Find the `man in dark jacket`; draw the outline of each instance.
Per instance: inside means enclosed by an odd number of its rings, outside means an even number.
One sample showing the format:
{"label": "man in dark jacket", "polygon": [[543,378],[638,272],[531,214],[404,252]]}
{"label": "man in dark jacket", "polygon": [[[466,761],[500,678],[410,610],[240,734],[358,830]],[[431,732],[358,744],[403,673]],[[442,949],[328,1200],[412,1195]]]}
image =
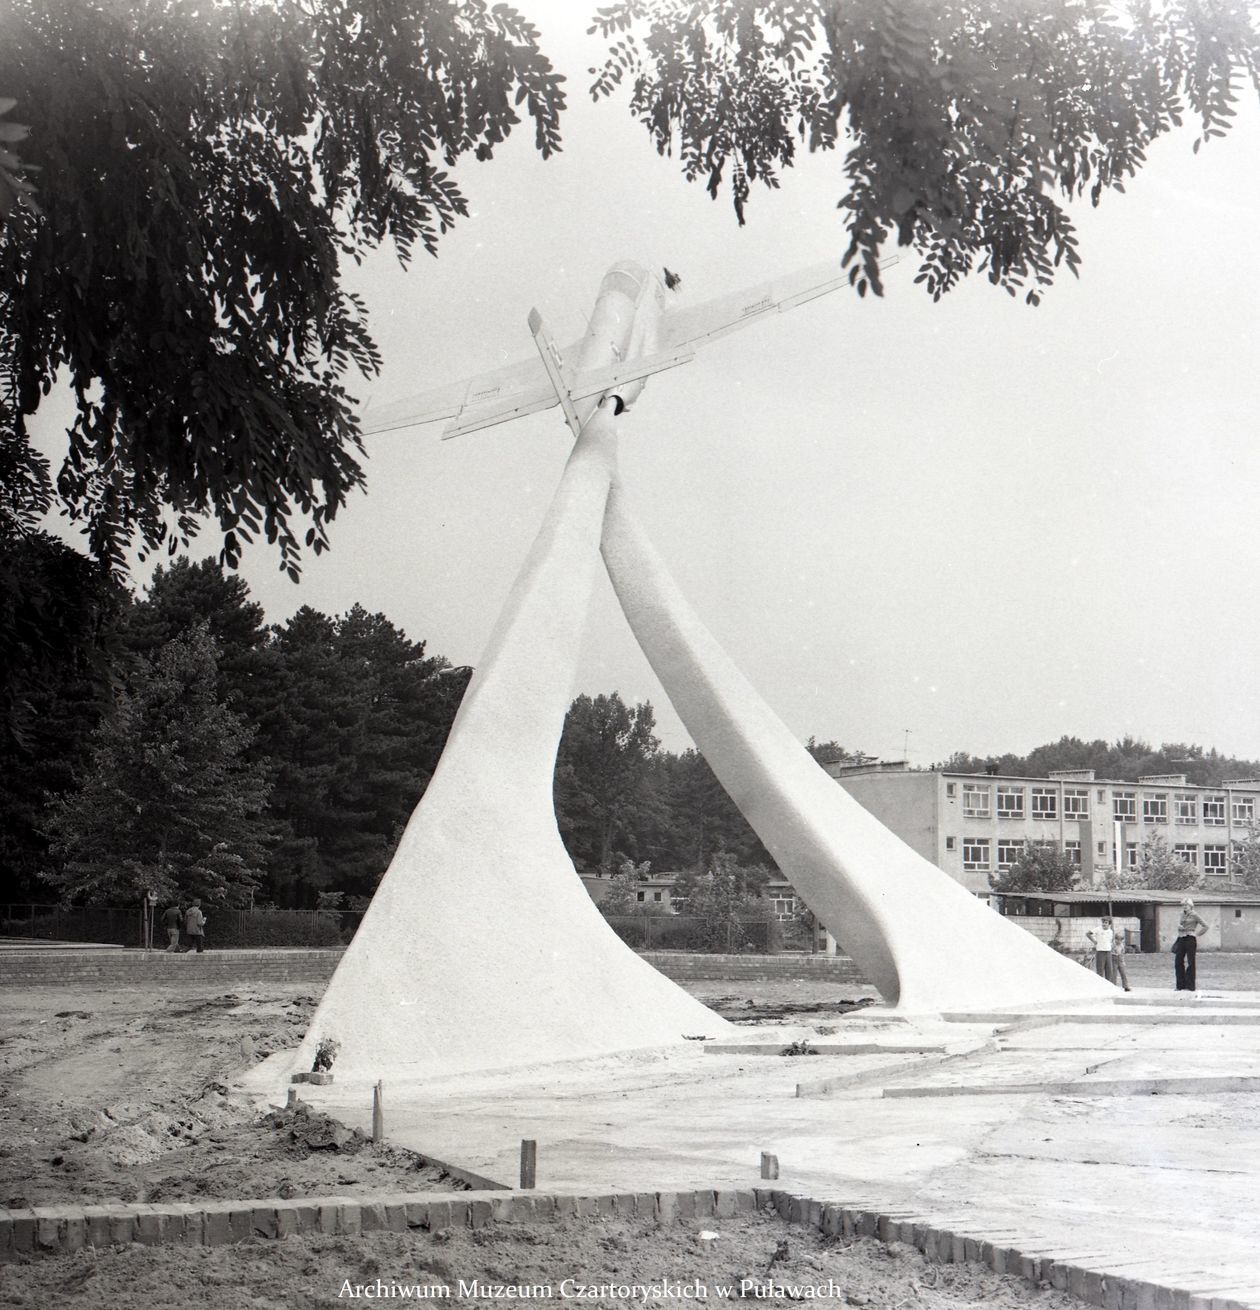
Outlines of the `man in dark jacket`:
{"label": "man in dark jacket", "polygon": [[168,953],[179,951],[180,926],[183,915],[178,904],[172,904],[163,914],[162,922],[168,934],[169,943],[166,949]]}

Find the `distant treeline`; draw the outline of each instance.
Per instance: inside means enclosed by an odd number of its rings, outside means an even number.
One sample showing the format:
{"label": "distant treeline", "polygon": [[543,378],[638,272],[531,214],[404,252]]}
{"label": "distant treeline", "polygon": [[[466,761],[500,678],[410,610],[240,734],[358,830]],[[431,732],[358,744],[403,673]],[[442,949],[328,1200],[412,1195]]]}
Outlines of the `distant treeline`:
{"label": "distant treeline", "polygon": [[933,768],[964,772],[992,772],[1017,776],[1044,777],[1053,770],[1093,769],[1097,778],[1132,782],[1145,775],[1184,774],[1191,785],[1216,786],[1228,779],[1260,777],[1260,761],[1234,757],[1186,743],[1165,743],[1157,749],[1146,742],[1129,736],[1112,744],[1100,739],[1088,741],[1066,735],[1055,742],[1037,747],[1026,755],[1010,753],[981,757],[958,751]]}
{"label": "distant treeline", "polygon": [[[17,604],[0,594],[5,662],[0,689],[0,865],[8,900],[127,904],[151,887],[162,897],[198,895],[220,905],[362,906],[370,896],[436,766],[471,672],[427,651],[386,617],[357,605],[335,617],[304,606],[284,623],[270,625],[242,579],[211,562],[176,561],[157,569],[146,593],[133,595],[49,537],[28,538],[29,575],[41,583]],[[773,870],[773,862],[698,752],[661,750],[650,703],[627,705],[616,693],[576,698],[567,717],[554,780],[559,828],[577,868],[612,873],[627,866],[693,872],[722,867]],[[1093,767],[1101,778],[1182,772],[1197,784],[1260,774],[1260,765],[1178,742],[1156,749],[1130,738],[1114,744],[1066,737],[1023,756],[950,756],[943,768],[1041,775],[1053,769]],[[809,740],[808,749],[824,763],[858,759],[838,743]],[[56,642],[57,660],[37,644]]]}

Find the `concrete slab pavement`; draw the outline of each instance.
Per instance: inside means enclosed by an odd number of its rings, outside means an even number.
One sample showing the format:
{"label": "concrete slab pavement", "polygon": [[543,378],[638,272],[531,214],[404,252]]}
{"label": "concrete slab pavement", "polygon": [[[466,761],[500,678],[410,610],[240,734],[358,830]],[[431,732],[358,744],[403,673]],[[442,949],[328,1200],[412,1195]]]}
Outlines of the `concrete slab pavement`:
{"label": "concrete slab pavement", "polygon": [[[755,1052],[705,1053],[702,1045],[386,1088],[386,1134],[392,1141],[515,1186],[521,1138],[537,1140],[539,1188],[650,1191],[754,1185],[763,1150],[779,1156],[781,1187],[814,1198],[910,1216],[987,1241],[1114,1275],[1139,1267],[1159,1286],[1260,1306],[1260,1260],[1253,1229],[1260,1207],[1260,996],[1231,995],[1232,1005],[1143,996],[1133,1003],[947,1022],[925,1018],[909,1023],[870,1009],[825,1036],[828,1046],[850,1042],[863,1053],[771,1058]],[[303,1098],[352,1125],[370,1126],[370,1090],[336,1085],[302,1091]],[[810,1029],[744,1029],[749,1047],[789,1042]],[[831,1093],[797,1096],[798,1085],[837,1080]],[[880,1045],[946,1046],[947,1053],[868,1049]],[[884,1095],[915,1086],[952,1094],[927,1097]],[[1037,1090],[1008,1094],[1012,1080]]]}

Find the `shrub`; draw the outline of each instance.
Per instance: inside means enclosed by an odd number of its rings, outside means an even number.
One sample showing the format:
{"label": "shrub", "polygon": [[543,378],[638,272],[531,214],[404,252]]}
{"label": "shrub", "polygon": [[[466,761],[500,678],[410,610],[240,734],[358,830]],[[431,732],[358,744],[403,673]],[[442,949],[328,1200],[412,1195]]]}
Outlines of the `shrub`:
{"label": "shrub", "polygon": [[207,943],[222,948],[305,947],[312,948],[340,946],[343,942],[339,916],[291,910],[266,910],[252,913],[230,911],[208,912]]}

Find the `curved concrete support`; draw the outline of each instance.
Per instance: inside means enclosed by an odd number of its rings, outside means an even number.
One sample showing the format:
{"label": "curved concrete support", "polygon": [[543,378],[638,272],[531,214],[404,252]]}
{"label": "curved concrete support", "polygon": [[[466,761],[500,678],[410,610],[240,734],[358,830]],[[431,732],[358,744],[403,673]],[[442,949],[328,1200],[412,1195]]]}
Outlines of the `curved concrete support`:
{"label": "curved concrete support", "polygon": [[1000,916],[886,829],[823,771],[743,677],[690,608],[631,515],[623,490],[614,482],[605,517],[602,553],[623,611],[673,705],[720,781],[793,885],[887,1001],[909,1011],[937,1011],[1115,996],[1115,988]]}
{"label": "curved concrete support", "polygon": [[317,1043],[326,1036],[341,1044],[334,1071],[338,1082],[494,1068],[681,1042],[684,1036],[725,1032],[730,1026],[628,949],[607,924],[578,878],[557,831],[552,791],[555,757],[572,689],[616,448],[611,414],[597,409],[581,432],[549,511],[468,688],[441,760],[289,1069],[310,1069]]}

